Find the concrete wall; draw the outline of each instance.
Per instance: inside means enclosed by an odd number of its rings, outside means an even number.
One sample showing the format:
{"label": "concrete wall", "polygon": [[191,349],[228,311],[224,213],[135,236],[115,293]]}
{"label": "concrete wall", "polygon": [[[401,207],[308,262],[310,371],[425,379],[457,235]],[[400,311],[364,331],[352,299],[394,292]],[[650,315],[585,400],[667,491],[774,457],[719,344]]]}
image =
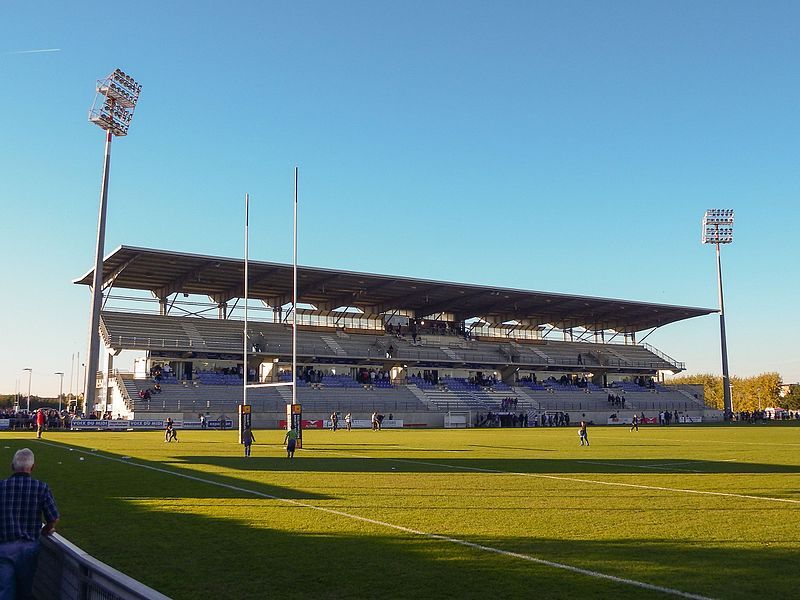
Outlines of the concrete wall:
{"label": "concrete wall", "polygon": [[[403,420],[407,427],[412,424],[417,425],[419,429],[430,428],[435,429],[444,427],[445,413],[431,412],[423,413],[394,413],[394,419]],[[608,424],[608,417],[612,414],[617,414],[620,418],[633,417],[634,411],[626,410],[619,411],[567,411],[570,416],[570,426],[577,426],[580,421],[584,420],[597,426]],[[278,423],[286,419],[285,412],[270,412],[266,413],[253,413],[252,420],[254,429],[278,429]],[[175,420],[197,420],[197,413],[160,413],[150,412],[137,415],[137,418],[154,419],[165,419],[170,416]],[[722,411],[678,411],[683,414],[695,417],[702,416],[704,422],[713,422],[722,421]],[[303,420],[324,420],[329,418],[330,414],[324,414],[317,412],[303,413]],[[353,419],[370,420],[370,414],[352,413]],[[226,414],[234,423],[234,429],[237,425],[237,414]],[[644,411],[647,417],[657,417],[658,411]],[[212,412],[208,418],[215,419],[219,417],[219,413]],[[477,418],[477,412],[473,411],[472,416],[473,426]],[[343,417],[339,426],[344,427]],[[635,411],[638,416],[641,411]]]}

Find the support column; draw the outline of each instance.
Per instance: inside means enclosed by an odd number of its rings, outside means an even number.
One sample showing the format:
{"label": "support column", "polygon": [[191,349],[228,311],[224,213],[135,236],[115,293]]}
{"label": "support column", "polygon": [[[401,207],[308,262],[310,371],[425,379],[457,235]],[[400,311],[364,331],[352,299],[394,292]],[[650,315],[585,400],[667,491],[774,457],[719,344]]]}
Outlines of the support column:
{"label": "support column", "polygon": [[103,384],[103,391],[104,411],[109,410],[109,384],[111,375],[113,371],[114,358],[114,354],[108,351],[106,355],[107,356],[104,367]]}

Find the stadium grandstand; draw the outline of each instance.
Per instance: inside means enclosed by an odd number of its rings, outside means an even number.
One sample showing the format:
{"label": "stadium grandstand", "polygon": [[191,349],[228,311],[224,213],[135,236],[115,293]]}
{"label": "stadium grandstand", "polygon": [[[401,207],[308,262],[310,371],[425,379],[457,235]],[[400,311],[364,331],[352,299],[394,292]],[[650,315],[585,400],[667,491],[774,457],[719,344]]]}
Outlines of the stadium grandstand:
{"label": "stadium grandstand", "polygon": [[[662,385],[663,373],[684,371],[684,364],[643,342],[651,331],[671,323],[716,312],[710,309],[512,289],[298,266],[297,398],[305,417],[317,426],[334,411],[365,420],[374,412],[389,415],[405,426],[442,427],[451,413],[465,414],[467,426],[485,425],[487,413],[525,415],[535,420],[549,412],[571,412],[604,424],[611,414],[671,410],[695,418],[708,413],[698,390]],[[247,365],[244,361],[244,267],[243,260],[124,246],[119,246],[103,262],[103,308],[99,332],[106,352],[101,354],[96,412],[128,419],[174,419],[188,422],[202,414],[211,420],[234,415],[242,399],[243,381],[271,383],[292,379],[292,265],[249,261]],[[291,395],[290,387],[266,387],[247,390],[255,427],[281,427]],[[125,371],[114,368],[123,352],[134,369]],[[91,286],[92,270],[73,283]]]}

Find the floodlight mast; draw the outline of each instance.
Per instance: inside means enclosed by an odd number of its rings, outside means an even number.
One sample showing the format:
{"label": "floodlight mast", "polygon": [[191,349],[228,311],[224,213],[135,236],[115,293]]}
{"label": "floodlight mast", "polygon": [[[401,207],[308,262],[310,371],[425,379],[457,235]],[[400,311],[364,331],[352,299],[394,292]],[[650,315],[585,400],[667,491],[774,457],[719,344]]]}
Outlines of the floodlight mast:
{"label": "floodlight mast", "polygon": [[733,243],[733,233],[734,211],[730,209],[710,209],[703,215],[701,240],[702,244],[714,244],[716,248],[716,258],[717,266],[721,348],[722,366],[723,406],[726,419],[730,419],[733,411],[728,361],[724,311],[724,303],[721,262],[720,244]]}
{"label": "floodlight mast", "polygon": [[28,386],[27,405],[26,412],[30,413],[31,390],[32,370],[32,368],[24,368],[23,371],[27,371],[29,376]]}
{"label": "floodlight mast", "polygon": [[61,413],[62,409],[63,386],[63,384],[64,372],[56,372],[53,374],[60,376],[59,400],[59,414]]}
{"label": "floodlight mast", "polygon": [[95,98],[89,113],[89,121],[106,131],[105,153],[98,222],[95,262],[91,292],[90,320],[88,336],[88,355],[86,368],[88,375],[85,379],[83,414],[88,416],[94,407],[96,399],[97,377],[99,358],[99,326],[102,298],[103,275],[102,270],[103,261],[111,146],[112,137],[127,135],[142,86],[119,68],[103,79],[97,81]]}

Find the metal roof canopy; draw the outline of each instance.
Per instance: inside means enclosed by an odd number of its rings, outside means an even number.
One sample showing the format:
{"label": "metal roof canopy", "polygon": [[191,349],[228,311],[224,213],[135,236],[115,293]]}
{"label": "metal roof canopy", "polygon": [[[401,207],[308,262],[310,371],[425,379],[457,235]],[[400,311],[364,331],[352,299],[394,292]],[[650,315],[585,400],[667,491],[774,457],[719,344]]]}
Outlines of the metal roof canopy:
{"label": "metal roof canopy", "polygon": [[[717,309],[690,307],[457,283],[311,267],[298,267],[298,303],[309,304],[328,311],[345,306],[356,307],[367,313],[375,314],[399,310],[414,310],[417,317],[446,312],[455,314],[458,319],[481,317],[497,324],[515,319],[527,327],[549,324],[562,328],[582,327],[592,331],[611,330],[630,333],[657,327],[678,321],[717,312]],[[219,304],[243,296],[244,260],[133,247],[123,245],[111,252],[103,261],[103,286],[150,291],[158,298],[166,298],[174,293],[206,295]],[[249,296],[276,308],[292,302],[292,264],[249,261]],[[93,270],[72,283],[91,286]]]}

